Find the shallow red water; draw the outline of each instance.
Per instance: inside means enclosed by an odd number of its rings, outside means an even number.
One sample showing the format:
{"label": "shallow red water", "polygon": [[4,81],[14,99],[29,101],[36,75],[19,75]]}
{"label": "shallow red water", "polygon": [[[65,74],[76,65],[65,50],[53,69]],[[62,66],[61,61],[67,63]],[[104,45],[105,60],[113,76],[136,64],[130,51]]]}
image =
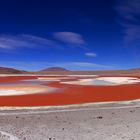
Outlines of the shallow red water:
{"label": "shallow red water", "polygon": [[[139,99],[140,97],[140,84],[125,85],[115,86],[89,86],[71,85],[61,84],[58,82],[52,82],[50,83],[45,85],[53,87],[58,87],[59,89],[55,91],[48,93],[42,93],[26,95],[10,96],[0,96],[0,106],[51,106],[58,105],[75,104],[84,103],[99,102],[118,101],[128,100]],[[0,83],[10,83],[17,82],[21,80],[30,79],[34,79],[37,77],[35,76],[17,76],[13,77],[0,77]]]}

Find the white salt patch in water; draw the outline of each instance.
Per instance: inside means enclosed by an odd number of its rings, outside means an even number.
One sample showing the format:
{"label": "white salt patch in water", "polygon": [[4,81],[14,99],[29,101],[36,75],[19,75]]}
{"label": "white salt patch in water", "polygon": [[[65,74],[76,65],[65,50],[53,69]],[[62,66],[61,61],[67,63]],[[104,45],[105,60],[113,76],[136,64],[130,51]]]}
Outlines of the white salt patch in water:
{"label": "white salt patch in water", "polygon": [[37,79],[40,81],[60,81],[66,79],[72,79],[69,77],[38,77]]}
{"label": "white salt patch in water", "polygon": [[10,96],[23,95],[30,94],[41,93],[45,93],[43,92],[48,93],[52,91],[57,89],[58,88],[54,88],[47,86],[33,87],[29,87],[25,86],[27,87],[23,87],[17,86],[17,87],[12,86],[10,87],[1,87],[0,90],[0,96]]}
{"label": "white salt patch in water", "polygon": [[39,77],[35,80],[42,81],[56,81],[67,80],[72,79],[76,77],[79,77],[77,78],[86,76],[91,77],[95,77],[95,75],[73,75],[69,76],[71,75],[65,75],[67,76],[59,77]]}
{"label": "white salt patch in water", "polygon": [[61,81],[60,78],[38,78],[39,81]]}
{"label": "white salt patch in water", "polygon": [[131,84],[135,84],[140,82],[140,79],[133,77],[97,77],[99,78],[94,78],[90,79],[92,78],[88,79],[90,78],[86,79],[80,79],[77,81],[62,82],[60,83],[68,84],[83,85],[100,85],[107,86],[107,85],[111,86],[116,85]]}
{"label": "white salt patch in water", "polygon": [[140,82],[140,79],[132,77],[98,77],[100,78],[95,78],[95,79],[107,81],[107,82],[111,82],[115,84],[128,84]]}
{"label": "white salt patch in water", "polygon": [[0,96],[2,96],[3,94],[3,96],[16,95],[22,95],[27,93],[25,91],[21,91],[17,90],[19,91],[15,90],[10,90],[0,89]]}

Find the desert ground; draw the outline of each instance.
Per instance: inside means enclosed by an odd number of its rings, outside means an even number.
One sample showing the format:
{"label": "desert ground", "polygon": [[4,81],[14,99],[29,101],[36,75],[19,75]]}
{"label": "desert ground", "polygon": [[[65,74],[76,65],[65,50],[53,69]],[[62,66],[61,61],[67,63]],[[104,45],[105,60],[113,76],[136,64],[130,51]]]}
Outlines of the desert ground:
{"label": "desert ground", "polygon": [[0,75],[0,136],[0,140],[70,140],[103,140],[101,139],[110,140],[139,140],[140,134],[140,117],[139,119],[140,111],[140,76],[110,76],[88,75]]}
{"label": "desert ground", "polygon": [[0,116],[0,139],[3,140],[80,140],[78,139],[85,140],[139,140],[140,134],[140,117],[139,119],[140,111],[140,107],[136,105],[130,104],[132,105],[126,105],[121,104],[118,106],[114,104],[102,106],[98,105],[91,105],[72,107],[52,109],[43,109],[25,110],[27,109],[21,110],[1,111]]}

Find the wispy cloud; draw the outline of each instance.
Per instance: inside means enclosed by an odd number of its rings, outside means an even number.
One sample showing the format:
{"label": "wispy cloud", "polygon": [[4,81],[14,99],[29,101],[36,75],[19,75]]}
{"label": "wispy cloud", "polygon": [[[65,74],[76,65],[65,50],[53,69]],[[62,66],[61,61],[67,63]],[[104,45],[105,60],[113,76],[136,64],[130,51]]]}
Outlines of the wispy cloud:
{"label": "wispy cloud", "polygon": [[96,53],[92,52],[89,52],[85,53],[86,56],[91,57],[96,57],[98,55]]}
{"label": "wispy cloud", "polygon": [[87,62],[68,62],[70,63],[65,63],[62,65],[67,66],[71,66],[75,68],[79,69],[83,68],[81,69],[94,69],[92,70],[97,69],[108,69],[113,67],[111,66],[110,66],[99,64]]}
{"label": "wispy cloud", "polygon": [[0,48],[5,49],[12,49],[17,47],[21,47],[30,45],[29,42],[21,40],[21,39],[18,38],[20,37],[9,36],[5,35],[1,35],[0,38]]}
{"label": "wispy cloud", "polygon": [[75,62],[77,61],[73,62],[55,62],[39,61],[28,61],[28,63],[23,61],[0,61],[0,66],[7,67],[11,67],[24,70],[29,70],[33,71],[35,70],[39,70],[50,67],[62,67],[66,68],[70,70],[90,70],[105,69],[112,69],[117,67],[114,66],[106,65],[93,63],[89,62],[79,62],[81,61]]}
{"label": "wispy cloud", "polygon": [[34,43],[32,44],[36,44],[40,45],[38,44],[42,45],[51,46],[55,46],[56,44],[57,43],[53,40],[50,40],[46,38],[36,36],[24,34],[22,35],[23,39],[24,39],[28,41]]}
{"label": "wispy cloud", "polygon": [[55,32],[53,35],[55,39],[64,43],[79,46],[77,45],[82,46],[86,46],[86,43],[82,35],[78,34],[79,33],[69,32]]}
{"label": "wispy cloud", "polygon": [[56,32],[51,40],[46,38],[37,36],[25,34],[11,35],[0,35],[0,49],[4,50],[11,50],[20,48],[37,47],[41,47],[56,48],[63,48],[61,47],[65,45],[61,43],[66,43],[68,47],[73,46],[77,46],[85,48],[86,44],[83,38],[80,34],[69,32]]}
{"label": "wispy cloud", "polygon": [[20,35],[0,35],[0,48],[3,49],[14,49],[24,47],[35,47],[39,45],[40,46],[44,46],[49,47],[53,46],[54,48],[55,44],[54,41],[49,40],[45,38],[35,36],[31,35],[22,34]]}
{"label": "wispy cloud", "polygon": [[117,18],[118,23],[124,27],[124,35],[125,33],[124,40],[126,45],[127,45],[132,42],[135,41],[139,41],[140,37],[140,23],[139,25],[140,21],[140,0],[120,0],[116,1],[118,2],[116,7],[115,8],[116,12],[117,10],[118,16],[118,20]]}

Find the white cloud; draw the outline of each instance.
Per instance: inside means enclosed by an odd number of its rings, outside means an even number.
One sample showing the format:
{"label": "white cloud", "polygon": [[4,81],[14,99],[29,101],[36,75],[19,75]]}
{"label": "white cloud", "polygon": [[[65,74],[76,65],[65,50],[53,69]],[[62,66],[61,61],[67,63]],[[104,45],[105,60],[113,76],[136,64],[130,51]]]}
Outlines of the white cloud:
{"label": "white cloud", "polygon": [[0,35],[0,48],[3,49],[14,49],[24,47],[35,47],[39,45],[40,46],[52,47],[52,46],[54,47],[56,45],[54,41],[46,39],[46,38],[39,37],[31,35],[21,34],[17,35]]}
{"label": "white cloud", "polygon": [[48,38],[38,37],[40,36],[36,36],[24,34],[22,35],[23,39],[28,40],[28,41],[33,43],[36,44],[45,45],[52,46],[56,45],[55,42],[55,41],[47,39]]}
{"label": "white cloud", "polygon": [[86,56],[91,57],[96,57],[97,55],[97,54],[93,52],[92,52],[85,53]]}
{"label": "white cloud", "polygon": [[140,26],[139,24],[140,20],[139,16],[140,18],[140,0],[118,0],[118,2],[115,8],[116,12],[117,10],[118,16],[117,20],[119,24],[123,27],[124,27],[124,41],[126,45],[128,45],[133,41],[139,41],[140,37]]}
{"label": "white cloud", "polygon": [[78,45],[86,45],[85,41],[82,36],[83,35],[77,34],[79,33],[69,32],[56,32],[53,34],[55,38],[56,39],[62,42],[67,43]]}
{"label": "white cloud", "polygon": [[28,46],[30,44],[28,42],[21,40],[12,36],[0,36],[0,48],[5,49],[12,49],[18,47],[24,46]]}
{"label": "white cloud", "polygon": [[51,48],[62,48],[62,47],[61,43],[64,42],[68,44],[70,48],[70,46],[74,45],[85,48],[86,45],[84,40],[82,36],[80,34],[69,32],[58,32],[54,33],[54,37],[58,40],[57,41],[52,39],[51,40],[46,38],[32,35],[25,34],[11,35],[0,35],[0,49],[3,50],[9,50],[27,47],[42,47],[40,46]]}
{"label": "white cloud", "polygon": [[103,65],[94,63],[86,62],[71,62],[70,64],[81,67],[87,67],[100,68],[106,68],[111,66],[109,66]]}

